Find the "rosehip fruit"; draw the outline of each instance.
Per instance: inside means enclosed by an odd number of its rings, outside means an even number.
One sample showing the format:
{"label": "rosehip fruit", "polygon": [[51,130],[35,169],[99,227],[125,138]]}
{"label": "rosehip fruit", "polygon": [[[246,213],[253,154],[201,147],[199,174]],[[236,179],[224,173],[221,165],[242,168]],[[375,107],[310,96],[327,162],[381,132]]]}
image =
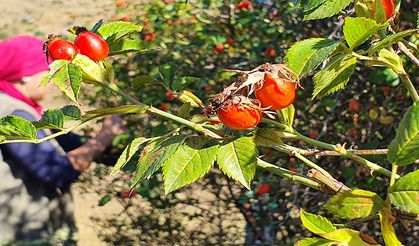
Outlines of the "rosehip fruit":
{"label": "rosehip fruit", "polygon": [[50,59],[54,61],[55,60],[71,60],[79,51],[77,47],[72,43],[61,38],[57,37],[51,37],[45,44],[44,49]]}
{"label": "rosehip fruit", "polygon": [[268,108],[272,110],[277,110],[285,108],[292,104],[294,102],[296,95],[296,83],[290,80],[283,78],[275,78],[269,74],[265,74],[264,78],[263,83],[260,87],[255,90],[255,94],[257,98],[260,102],[262,106]]}
{"label": "rosehip fruit", "polygon": [[245,130],[251,128],[255,126],[259,123],[262,118],[262,110],[248,98],[238,96],[228,101],[216,112],[220,121],[227,127],[234,130]]}
{"label": "rosehip fruit", "polygon": [[87,31],[86,31],[79,33],[75,40],[75,44],[78,48],[81,54],[82,54],[90,58],[91,60],[96,61],[100,61],[104,59],[108,56],[109,52],[109,46],[108,44],[102,37],[95,33]]}

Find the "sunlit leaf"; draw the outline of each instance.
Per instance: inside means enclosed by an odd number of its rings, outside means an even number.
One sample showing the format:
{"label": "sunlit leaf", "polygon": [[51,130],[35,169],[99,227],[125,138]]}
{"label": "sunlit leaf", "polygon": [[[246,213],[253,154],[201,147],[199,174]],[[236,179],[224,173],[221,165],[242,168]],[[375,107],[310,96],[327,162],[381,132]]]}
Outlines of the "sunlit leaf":
{"label": "sunlit leaf", "polygon": [[320,64],[327,59],[330,54],[339,46],[339,41],[330,40],[323,38],[314,38],[310,39],[306,39],[296,43],[288,49],[287,53],[285,57],[287,65],[291,70],[301,77],[305,76],[315,69]]}
{"label": "sunlit leaf", "polygon": [[166,194],[178,189],[195,181],[207,173],[213,165],[217,155],[217,151],[219,147],[218,144],[214,144],[213,140],[200,137],[193,137],[187,139],[163,165],[163,172],[165,192]]}
{"label": "sunlit leaf", "polygon": [[132,33],[137,33],[141,32],[142,28],[142,27],[133,23],[127,22],[118,21],[116,22],[110,22],[102,25],[98,30],[98,34],[102,36],[107,42],[111,44],[115,41],[123,37]]}
{"label": "sunlit leaf", "polygon": [[368,52],[369,55],[371,55],[376,52],[383,48],[386,48],[392,44],[402,40],[403,38],[412,34],[418,31],[417,29],[413,29],[411,30],[407,30],[390,35],[386,37],[374,45]]}
{"label": "sunlit leaf", "polygon": [[368,236],[358,231],[356,231],[351,229],[343,228],[345,229],[340,229],[324,234],[322,234],[322,237],[334,241],[339,242],[339,245],[346,246],[364,246],[379,245],[375,240]]}
{"label": "sunlit leaf", "polygon": [[410,173],[402,177],[398,180],[395,183],[389,190],[389,196],[391,203],[399,209],[410,213],[419,214],[419,170]]}
{"label": "sunlit leaf", "polygon": [[357,17],[353,18],[349,17],[345,19],[345,23],[343,27],[343,31],[345,39],[351,49],[352,49],[360,45],[366,41],[376,32],[380,29],[384,27],[383,25],[379,25],[373,20],[368,18],[362,17]]}
{"label": "sunlit leaf", "polygon": [[250,183],[253,178],[255,174],[257,157],[258,152],[255,144],[252,137],[243,137],[230,141],[226,141],[222,143],[219,149],[217,156],[217,163],[221,170],[229,177],[239,182],[247,188],[250,189]]}
{"label": "sunlit leaf", "polygon": [[392,224],[394,222],[395,218],[392,216],[391,211],[387,206],[380,211],[380,221],[381,229],[384,241],[386,245],[396,246],[400,246],[402,245],[400,241],[398,239]]}
{"label": "sunlit leaf", "polygon": [[11,115],[1,118],[0,119],[0,135],[9,138],[35,139],[37,134],[35,126],[29,121],[23,118],[16,116]]}
{"label": "sunlit leaf", "polygon": [[332,232],[336,230],[336,227],[326,218],[322,216],[305,212],[302,208],[300,211],[300,218],[305,228],[313,233],[321,235],[322,234]]}
{"label": "sunlit leaf", "polygon": [[402,166],[408,165],[413,163],[419,159],[419,102],[416,102],[410,107],[404,115],[402,120],[401,120],[396,132],[396,137],[392,141],[389,146],[388,158],[390,162],[397,165]]}
{"label": "sunlit leaf", "polygon": [[116,163],[111,172],[111,174],[113,174],[119,171],[129,162],[136,152],[140,149],[141,145],[148,141],[149,141],[149,139],[141,137],[137,137],[139,138],[135,138],[130,144],[129,143],[122,153],[118,159]]}
{"label": "sunlit leaf", "polygon": [[325,204],[325,208],[332,214],[336,217],[343,219],[354,219],[366,217],[377,214],[384,206],[384,202],[378,194],[370,191],[355,189],[357,190],[350,190],[339,193],[335,195]]}
{"label": "sunlit leaf", "polygon": [[356,64],[356,58],[346,55],[339,55],[333,58],[328,65],[328,66],[316,74],[313,78],[315,84],[312,98],[321,98],[325,96],[335,92],[338,90],[343,88],[348,82],[351,76],[354,71]]}
{"label": "sunlit leaf", "polygon": [[353,0],[326,0],[328,1],[323,1],[323,3],[319,5],[315,8],[305,13],[303,21],[310,20],[321,19],[329,17],[335,15],[348,6],[352,1]]}

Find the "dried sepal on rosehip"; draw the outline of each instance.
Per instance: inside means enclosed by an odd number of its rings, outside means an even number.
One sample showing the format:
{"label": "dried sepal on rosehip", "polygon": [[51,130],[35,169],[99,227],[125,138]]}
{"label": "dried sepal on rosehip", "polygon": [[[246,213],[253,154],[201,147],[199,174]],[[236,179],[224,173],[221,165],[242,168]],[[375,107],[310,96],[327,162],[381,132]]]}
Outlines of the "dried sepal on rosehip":
{"label": "dried sepal on rosehip", "polygon": [[245,130],[256,126],[260,121],[262,117],[263,110],[259,106],[257,100],[251,99],[241,95],[239,96],[233,96],[222,103],[222,105],[219,105],[216,112],[220,121],[227,127],[234,130]]}
{"label": "dried sepal on rosehip", "polygon": [[66,40],[59,36],[55,35],[49,35],[47,40],[43,45],[43,50],[47,57],[53,61],[58,60],[72,60],[77,53],[79,53],[79,51],[77,47],[72,43]]}

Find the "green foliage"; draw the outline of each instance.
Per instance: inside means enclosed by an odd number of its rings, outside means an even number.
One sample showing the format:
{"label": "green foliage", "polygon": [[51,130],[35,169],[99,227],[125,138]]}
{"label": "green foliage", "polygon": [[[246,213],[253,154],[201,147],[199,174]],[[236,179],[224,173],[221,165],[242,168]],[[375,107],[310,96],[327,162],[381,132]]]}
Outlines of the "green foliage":
{"label": "green foliage", "polygon": [[187,139],[173,154],[169,159],[164,162],[163,167],[163,172],[165,192],[167,194],[193,182],[200,178],[208,172],[213,165],[217,155],[218,145],[214,144],[213,140],[200,137],[193,137]]}
{"label": "green foliage", "polygon": [[7,116],[0,119],[0,135],[7,138],[17,138],[28,139],[32,140],[35,139],[37,134],[35,126],[29,121],[23,118],[17,116],[9,115],[11,116]]}
{"label": "green foliage", "polygon": [[82,76],[80,67],[65,60],[58,60],[50,64],[50,70],[47,76],[45,76],[42,82],[42,86],[48,83],[54,78],[53,80],[56,86],[69,97],[72,101],[77,102],[80,89],[80,85],[82,81]]}
{"label": "green foliage", "polygon": [[[102,83],[105,81],[106,75],[106,70],[102,69],[99,64],[95,62],[86,56],[79,54],[78,53],[72,61],[72,63],[76,64],[77,65],[81,68],[81,71],[82,81],[86,83]],[[55,76],[54,81],[58,79],[60,80],[60,78],[56,78],[56,77]]]}
{"label": "green foliage", "polygon": [[314,233],[320,235],[332,232],[338,229],[329,221],[329,220],[324,217],[306,212],[302,209],[300,211],[300,218],[305,228]]}
{"label": "green foliage", "polygon": [[362,44],[366,41],[376,32],[381,28],[386,26],[381,26],[377,24],[374,20],[362,17],[358,17],[356,18],[346,18],[345,23],[343,27],[343,31],[346,41],[351,49],[352,49]]}
{"label": "green foliage", "polygon": [[392,141],[389,146],[388,158],[390,162],[396,165],[403,166],[408,165],[413,163],[419,159],[419,153],[418,149],[419,143],[419,102],[416,102],[408,109],[400,123],[397,129],[396,136]]}
{"label": "green foliage", "polygon": [[264,147],[278,147],[282,145],[283,145],[283,143],[281,139],[283,136],[283,132],[280,130],[273,128],[261,128],[256,131],[254,142],[259,146]]}
{"label": "green foliage", "polygon": [[[307,1],[310,5],[304,15],[304,21],[310,20],[321,19],[333,16],[335,15],[348,6],[352,1],[350,0],[328,0],[324,1],[320,0],[315,0],[313,1]],[[314,6],[316,5],[318,6],[314,8],[311,6]],[[305,9],[304,5],[303,6]]]}
{"label": "green foliage", "polygon": [[51,109],[43,112],[43,114],[39,122],[33,124],[38,128],[46,128],[59,129],[63,129],[64,121],[64,114],[61,110],[57,109]]}
{"label": "green foliage", "polygon": [[325,204],[325,208],[332,214],[336,217],[343,219],[353,219],[362,218],[377,214],[384,206],[384,201],[375,193],[370,191],[362,190],[356,189],[358,190],[352,190],[341,192],[334,196]]}
{"label": "green foliage", "polygon": [[162,141],[158,140],[151,143],[144,148],[140,155],[141,156],[138,163],[134,179],[131,185],[132,188],[141,182],[146,179],[150,179],[153,174],[160,169],[163,164],[175,153],[179,147],[183,144],[187,137],[186,135],[177,135],[168,138]]}
{"label": "green foliage", "polygon": [[352,246],[363,246],[380,245],[371,238],[361,233],[361,232],[350,229],[344,228],[345,229],[340,229],[321,235],[325,238],[339,243],[339,245]]}
{"label": "green foliage", "polygon": [[137,33],[141,32],[142,28],[141,26],[128,22],[124,22],[120,21],[118,22],[112,22],[102,25],[101,26],[98,30],[98,34],[104,38],[108,43],[112,43],[128,35],[133,33]]}
{"label": "green foliage", "polygon": [[402,245],[400,241],[399,241],[397,237],[394,229],[392,225],[393,220],[394,222],[394,218],[391,214],[391,209],[388,207],[384,207],[380,212],[380,223],[384,241],[386,245],[402,246],[400,245]]}
{"label": "green foliage", "polygon": [[371,55],[375,53],[384,48],[386,48],[393,44],[402,40],[403,40],[403,38],[408,36],[418,31],[417,29],[410,29],[412,30],[407,30],[390,35],[381,40],[373,46],[368,50],[368,54]]}
{"label": "green foliage", "polygon": [[145,52],[150,50],[154,48],[154,46],[153,45],[142,40],[123,39],[112,43],[109,46],[110,51],[109,56],[124,54],[130,52]]}
{"label": "green foliage", "polygon": [[234,140],[227,140],[223,142],[220,146],[217,156],[216,160],[218,165],[223,172],[229,177],[239,182],[244,186],[250,190],[250,183],[253,178],[255,174],[256,166],[256,158],[258,152],[256,146],[252,137],[241,137]]}
{"label": "green foliage", "polygon": [[389,197],[393,205],[400,209],[409,213],[419,214],[419,202],[418,204],[419,196],[419,170],[409,173],[398,180],[396,182],[389,190]]}
{"label": "green foliage", "polygon": [[120,171],[132,158],[139,149],[140,149],[141,145],[150,140],[150,139],[145,138],[141,137],[138,137],[133,140],[130,144],[128,144],[120,156],[117,161],[111,172],[111,174],[113,174]]}
{"label": "green foliage", "polygon": [[279,117],[281,122],[291,127],[292,127],[294,120],[295,112],[295,108],[292,103],[291,105],[286,108],[282,109],[277,111],[278,117]]}
{"label": "green foliage", "polygon": [[326,239],[320,238],[306,238],[301,240],[300,240],[296,242],[295,246],[331,246],[337,244],[334,242]]}
{"label": "green foliage", "polygon": [[83,120],[86,121],[103,116],[107,115],[118,114],[139,114],[147,112],[145,111],[147,110],[143,107],[138,105],[125,105],[116,107],[108,108],[104,108],[87,111],[82,117]]}
{"label": "green foliage", "polygon": [[317,98],[321,98],[325,96],[335,92],[338,90],[343,88],[348,82],[350,77],[354,71],[356,64],[357,59],[349,55],[338,55],[331,60],[327,67],[322,70],[316,74],[313,78],[314,82],[314,89],[312,99]]}
{"label": "green foliage", "polygon": [[288,67],[295,72],[299,76],[303,77],[310,73],[330,55],[338,47],[340,42],[338,41],[329,40],[324,38],[313,38],[301,41],[293,45],[288,51],[285,57]]}

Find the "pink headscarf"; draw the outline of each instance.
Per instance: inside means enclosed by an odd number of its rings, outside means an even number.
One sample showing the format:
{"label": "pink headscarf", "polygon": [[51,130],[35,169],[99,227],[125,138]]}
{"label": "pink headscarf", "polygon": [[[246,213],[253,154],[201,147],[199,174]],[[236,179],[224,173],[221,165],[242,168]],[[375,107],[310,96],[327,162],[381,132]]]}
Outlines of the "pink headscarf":
{"label": "pink headscarf", "polygon": [[42,108],[32,99],[22,94],[14,85],[11,81],[19,80],[25,77],[31,76],[37,73],[48,70],[48,66],[45,55],[42,50],[43,40],[29,36],[17,36],[0,41],[0,91],[28,104],[36,110],[38,114],[42,114]]}

